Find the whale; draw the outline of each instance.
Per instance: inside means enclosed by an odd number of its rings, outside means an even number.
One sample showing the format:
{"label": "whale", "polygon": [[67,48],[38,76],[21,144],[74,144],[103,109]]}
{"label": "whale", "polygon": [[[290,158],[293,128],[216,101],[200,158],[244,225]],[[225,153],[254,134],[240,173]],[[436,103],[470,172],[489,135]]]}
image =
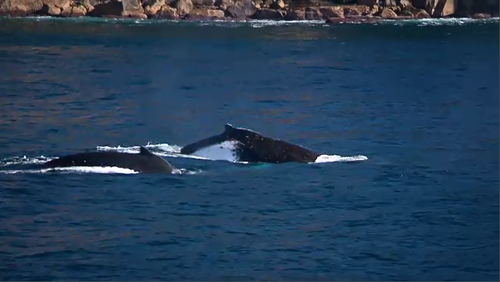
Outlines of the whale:
{"label": "whale", "polygon": [[46,168],[69,167],[83,166],[88,167],[94,166],[109,167],[117,167],[130,169],[140,173],[172,173],[175,169],[170,163],[161,157],[154,154],[144,147],[140,145],[139,153],[131,153],[112,151],[104,151],[84,152],[62,156],[47,162],[42,165]]}
{"label": "whale", "polygon": [[283,163],[292,162],[307,163],[314,162],[321,154],[303,146],[295,144],[279,139],[266,136],[256,131],[246,128],[236,127],[228,123],[224,127],[224,131],[220,134],[215,135],[195,142],[187,145],[181,148],[180,153],[186,155],[192,155],[206,148],[219,145],[225,142],[231,142],[232,146],[231,150],[236,160],[241,162],[256,163]]}

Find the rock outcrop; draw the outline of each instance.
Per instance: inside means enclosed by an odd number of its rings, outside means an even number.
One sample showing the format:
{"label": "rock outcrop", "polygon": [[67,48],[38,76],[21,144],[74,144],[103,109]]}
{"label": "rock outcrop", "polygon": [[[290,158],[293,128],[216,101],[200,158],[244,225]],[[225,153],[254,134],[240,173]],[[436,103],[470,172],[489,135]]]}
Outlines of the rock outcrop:
{"label": "rock outcrop", "polygon": [[64,11],[68,11],[71,6],[71,1],[67,0],[42,0],[43,4],[42,10],[41,13],[43,14],[47,14],[53,16],[59,16]]}
{"label": "rock outcrop", "polygon": [[383,8],[377,15],[381,17],[381,18],[390,19],[394,19],[398,18],[398,16],[394,10],[387,8]]}
{"label": "rock outcrop", "polygon": [[[179,18],[179,14],[177,13],[177,9],[174,8],[167,5],[163,5],[160,10],[155,14],[153,16],[160,19],[171,19],[169,20],[177,19]],[[149,18],[149,13],[148,16]]]}
{"label": "rock outcrop", "polygon": [[147,18],[147,16],[144,12],[144,10],[141,4],[140,0],[122,0],[122,16],[126,17],[141,18]]}
{"label": "rock outcrop", "polygon": [[66,17],[80,17],[85,16],[88,12],[88,8],[82,5],[72,5],[61,11],[61,16]]}
{"label": "rock outcrop", "polygon": [[284,10],[272,9],[266,8],[262,8],[264,9],[261,9],[257,12],[256,13],[253,18],[257,19],[261,19],[280,20],[284,20],[286,17],[286,11]]}
{"label": "rock outcrop", "polygon": [[89,17],[90,16],[97,17],[121,17],[122,15],[123,10],[123,6],[121,2],[114,1],[110,0],[87,0],[87,5],[92,8],[90,8],[88,12]]}
{"label": "rock outcrop", "polygon": [[287,11],[286,20],[298,21],[299,20],[305,20],[305,10],[301,9],[300,10],[292,9],[288,9]]}
{"label": "rock outcrop", "polygon": [[0,0],[0,15],[14,16],[45,15],[63,17],[77,17],[81,16],[104,17],[131,17],[144,19],[149,18],[197,20],[224,19],[236,19],[303,20],[327,20],[332,23],[358,21],[373,22],[380,18],[391,19],[403,19],[437,17],[459,17],[488,18],[492,16],[498,16],[499,6],[499,0],[330,0],[331,2],[315,0]]}
{"label": "rock outcrop", "polygon": [[226,11],[230,17],[238,19],[249,18],[253,16],[257,13],[257,9],[254,4],[252,0],[243,0],[241,1],[236,3],[228,7]]}
{"label": "rock outcrop", "polygon": [[0,0],[0,14],[4,15],[15,16],[25,16],[33,14],[43,9],[44,4],[42,0]]}
{"label": "rock outcrop", "polygon": [[428,13],[434,17],[440,17],[453,15],[455,12],[455,1],[457,0],[415,0],[413,4],[413,6],[423,9],[425,9]]}
{"label": "rock outcrop", "polygon": [[194,5],[192,1],[190,0],[178,0],[176,5],[177,11],[177,12],[179,15],[180,16],[185,16],[189,14],[194,7]]}
{"label": "rock outcrop", "polygon": [[188,17],[185,19],[198,20],[221,19],[225,17],[225,15],[224,11],[216,9],[206,9],[196,8],[190,12],[186,17]]}

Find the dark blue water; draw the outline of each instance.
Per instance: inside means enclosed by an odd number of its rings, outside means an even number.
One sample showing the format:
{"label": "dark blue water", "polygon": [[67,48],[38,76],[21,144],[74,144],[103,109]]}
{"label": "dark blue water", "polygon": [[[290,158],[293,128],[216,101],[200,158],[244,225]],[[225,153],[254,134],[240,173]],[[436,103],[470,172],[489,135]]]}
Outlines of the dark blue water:
{"label": "dark blue water", "polygon": [[[319,23],[279,25],[263,22],[239,24],[27,19],[0,19],[0,279],[5,280],[419,280],[499,280],[499,21],[426,21],[397,24],[323,26]],[[179,157],[169,153],[188,143],[222,132],[225,123],[245,127],[338,157],[335,162],[307,164],[254,165]],[[61,155],[90,149],[133,150],[144,144],[182,170],[183,174],[167,175],[130,174],[104,168],[95,170],[45,171],[32,168],[34,164]],[[369,159],[356,162],[345,161],[358,154]]]}

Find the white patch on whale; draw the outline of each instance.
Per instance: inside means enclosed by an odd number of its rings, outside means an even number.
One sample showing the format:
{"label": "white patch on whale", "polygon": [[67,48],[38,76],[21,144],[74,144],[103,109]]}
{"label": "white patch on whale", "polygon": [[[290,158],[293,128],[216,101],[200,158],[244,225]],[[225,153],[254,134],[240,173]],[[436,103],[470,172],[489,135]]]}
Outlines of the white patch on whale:
{"label": "white patch on whale", "polygon": [[239,162],[236,152],[238,141],[230,140],[226,141],[206,147],[204,147],[192,153],[192,155],[208,159],[215,160],[224,160],[232,162]]}

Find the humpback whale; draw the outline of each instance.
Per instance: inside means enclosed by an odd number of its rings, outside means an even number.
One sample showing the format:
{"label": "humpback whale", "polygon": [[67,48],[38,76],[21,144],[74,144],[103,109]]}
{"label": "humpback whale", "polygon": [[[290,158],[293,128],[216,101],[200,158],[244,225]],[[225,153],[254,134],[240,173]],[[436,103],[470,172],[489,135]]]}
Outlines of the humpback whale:
{"label": "humpback whale", "polygon": [[239,161],[250,162],[278,163],[293,162],[299,162],[303,163],[314,162],[321,154],[299,145],[294,144],[278,139],[267,137],[255,131],[248,129],[239,127],[235,127],[228,123],[225,127],[224,133],[206,138],[183,147],[179,153],[189,155],[193,154],[202,149],[228,141],[233,141],[234,147],[234,153]]}
{"label": "humpback whale", "polygon": [[138,172],[147,173],[172,173],[175,168],[167,161],[151,152],[141,145],[139,153],[128,153],[112,151],[107,151],[85,152],[63,156],[44,163],[44,166],[48,168],[80,166],[110,166],[131,169]]}

